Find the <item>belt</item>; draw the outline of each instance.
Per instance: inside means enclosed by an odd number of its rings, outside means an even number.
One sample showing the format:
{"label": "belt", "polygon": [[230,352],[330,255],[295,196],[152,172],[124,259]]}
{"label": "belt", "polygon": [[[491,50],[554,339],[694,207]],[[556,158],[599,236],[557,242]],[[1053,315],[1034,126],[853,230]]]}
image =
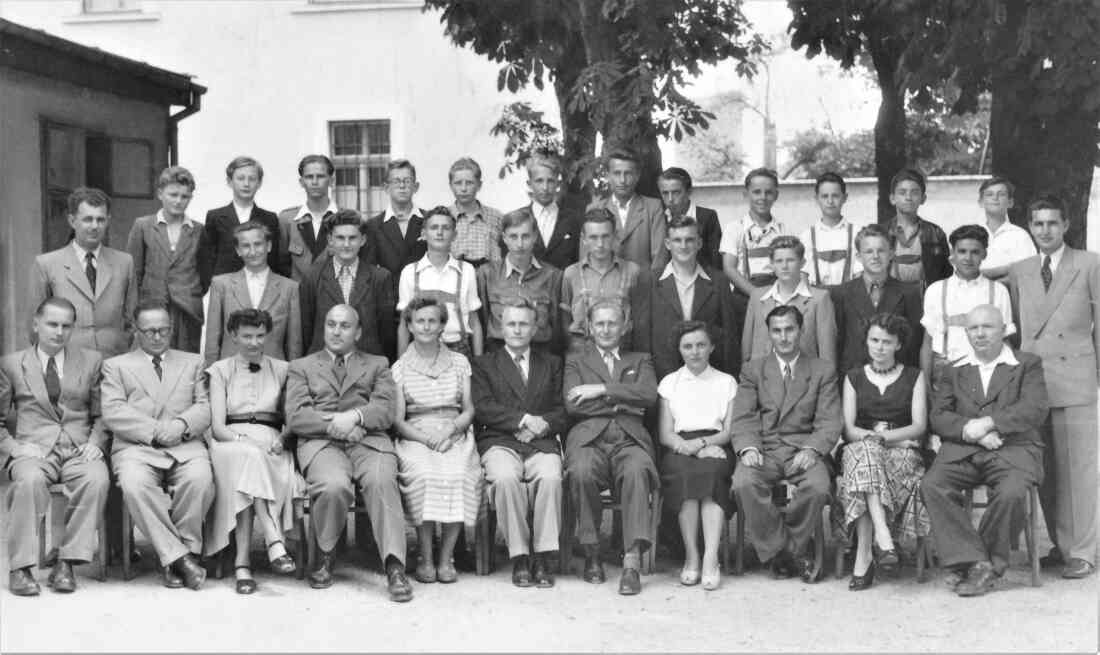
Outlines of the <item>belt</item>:
{"label": "belt", "polygon": [[225,421],[226,425],[245,423],[263,425],[278,430],[283,427],[283,417],[281,414],[272,412],[255,412],[253,413],[228,415]]}
{"label": "belt", "polygon": [[910,265],[921,263],[921,255],[917,254],[899,254],[894,257],[896,263]]}
{"label": "belt", "polygon": [[679,431],[677,434],[685,440],[690,440],[709,436],[718,433],[718,430],[710,429],[704,429],[700,430]]}
{"label": "belt", "polygon": [[474,259],[464,255],[457,258],[460,260],[468,263],[472,265],[475,269],[481,265],[486,263],[490,261],[489,258],[485,257]]}
{"label": "belt", "polygon": [[848,255],[848,250],[829,250],[817,252],[815,256],[820,260],[832,263],[846,259]]}

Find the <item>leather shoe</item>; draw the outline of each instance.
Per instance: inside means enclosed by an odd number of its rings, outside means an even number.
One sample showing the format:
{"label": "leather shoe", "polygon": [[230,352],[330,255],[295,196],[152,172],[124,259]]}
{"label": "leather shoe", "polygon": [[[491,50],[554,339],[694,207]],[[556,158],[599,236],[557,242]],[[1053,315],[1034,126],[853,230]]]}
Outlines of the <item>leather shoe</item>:
{"label": "leather shoe", "polygon": [[515,557],[513,565],[512,581],[515,586],[523,588],[532,586],[534,584],[529,566],[529,559],[525,554]]}
{"label": "leather shoe", "polygon": [[1053,568],[1066,565],[1066,563],[1060,551],[1057,547],[1052,547],[1047,555],[1040,557],[1040,566],[1043,568]]}
{"label": "leather shoe", "polygon": [[437,582],[437,569],[429,559],[420,556],[414,574],[414,578],[419,582],[425,584]]}
{"label": "leather shoe", "polygon": [[990,562],[985,561],[972,564],[968,572],[966,580],[959,583],[954,591],[961,597],[970,597],[981,596],[993,590],[995,582],[996,574]]}
{"label": "leather shoe", "polygon": [[784,550],[779,552],[776,556],[773,557],[770,564],[773,578],[778,579],[785,579],[793,577],[797,571],[797,565],[790,553]]}
{"label": "leather shoe", "polygon": [[550,588],[554,586],[555,580],[553,576],[550,572],[544,557],[537,554],[533,559],[532,573],[531,574],[537,587],[542,588]]}
{"label": "leather shoe", "polygon": [[164,587],[172,589],[182,588],[184,585],[182,578],[173,570],[172,566],[163,567],[162,578],[162,582]]}
{"label": "leather shoe", "polygon": [[387,586],[391,601],[396,602],[407,602],[412,600],[413,594],[412,588],[401,565],[394,565],[387,568]]}
{"label": "leather shoe", "polygon": [[1068,579],[1080,579],[1088,576],[1095,572],[1095,567],[1092,563],[1080,558],[1070,558],[1066,563],[1062,570],[1061,577]]}
{"label": "leather shoe", "polygon": [[621,575],[619,587],[619,591],[620,595],[635,595],[640,593],[641,589],[641,584],[639,571],[634,568],[624,568]]}
{"label": "leather shoe", "polygon": [[447,584],[456,582],[457,578],[457,571],[453,560],[445,562],[441,562],[436,569],[436,580],[441,583]]}
{"label": "leather shoe", "polygon": [[206,579],[207,574],[205,569],[197,563],[193,555],[189,553],[174,562],[174,567],[182,577],[185,585],[192,590],[198,590]]}
{"label": "leather shoe", "polygon": [[872,586],[875,574],[876,564],[872,561],[864,575],[852,575],[848,588],[852,591],[859,591],[868,589]]}
{"label": "leather shoe", "polygon": [[308,574],[308,578],[310,587],[316,589],[321,589],[331,587],[333,583],[333,571],[335,563],[333,553],[320,552],[318,556],[319,561],[316,568]]}
{"label": "leather shoe", "polygon": [[71,563],[64,560],[58,560],[54,566],[48,578],[47,583],[55,592],[64,593],[70,593],[76,590],[76,583]]}
{"label": "leather shoe", "polygon": [[585,582],[596,584],[600,584],[606,582],[606,577],[603,565],[598,555],[586,554],[583,571],[583,578]]}
{"label": "leather shoe", "polygon": [[11,571],[9,575],[9,589],[13,595],[20,596],[37,596],[40,592],[40,588],[38,584],[34,579],[29,567],[23,568]]}
{"label": "leather shoe", "polygon": [[820,569],[815,571],[815,563],[814,559],[807,556],[799,556],[796,561],[800,579],[805,583],[812,584],[821,580],[824,572]]}
{"label": "leather shoe", "polygon": [[944,584],[952,591],[956,590],[958,586],[967,580],[968,574],[968,569],[964,568],[959,569],[949,569],[944,576]]}

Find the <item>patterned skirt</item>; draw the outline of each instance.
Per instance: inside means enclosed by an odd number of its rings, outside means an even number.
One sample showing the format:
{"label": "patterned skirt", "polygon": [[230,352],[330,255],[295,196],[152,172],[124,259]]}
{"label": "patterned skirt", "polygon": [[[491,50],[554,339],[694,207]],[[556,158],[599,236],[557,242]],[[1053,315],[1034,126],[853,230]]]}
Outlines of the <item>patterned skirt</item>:
{"label": "patterned skirt", "polygon": [[[446,523],[463,523],[469,527],[475,526],[482,501],[483,472],[473,436],[469,431],[464,438],[445,452],[438,452],[421,443],[406,439],[397,439],[395,446],[399,462],[399,484],[404,502],[407,519],[414,525],[421,525],[425,520]],[[443,421],[450,425],[452,420],[434,416],[418,416],[409,421],[414,426]]]}
{"label": "patterned skirt", "polygon": [[923,461],[919,451],[911,448],[891,448],[872,441],[859,441],[845,444],[842,459],[843,472],[838,488],[837,499],[838,511],[833,515],[842,520],[841,533],[848,535],[854,521],[867,511],[866,494],[878,494],[894,539],[907,550],[912,550],[917,537],[927,536],[930,531],[929,518],[919,492],[919,484],[924,473]]}

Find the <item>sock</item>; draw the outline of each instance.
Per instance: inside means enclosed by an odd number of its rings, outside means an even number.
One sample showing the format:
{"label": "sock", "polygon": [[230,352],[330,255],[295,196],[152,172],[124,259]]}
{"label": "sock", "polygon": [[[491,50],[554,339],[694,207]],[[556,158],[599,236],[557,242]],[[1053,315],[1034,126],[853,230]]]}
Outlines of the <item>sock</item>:
{"label": "sock", "polygon": [[623,568],[626,569],[630,568],[634,569],[638,569],[640,565],[640,554],[636,551],[632,550],[624,554],[623,563]]}

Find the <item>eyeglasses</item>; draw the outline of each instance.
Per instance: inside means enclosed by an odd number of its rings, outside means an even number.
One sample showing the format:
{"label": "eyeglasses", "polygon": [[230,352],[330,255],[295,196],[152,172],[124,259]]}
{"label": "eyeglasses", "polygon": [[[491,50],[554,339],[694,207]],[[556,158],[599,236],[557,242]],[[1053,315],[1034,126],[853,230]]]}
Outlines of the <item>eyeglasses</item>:
{"label": "eyeglasses", "polygon": [[986,192],[982,194],[982,197],[986,199],[996,199],[998,200],[1007,199],[1011,197],[1007,192],[1001,191],[995,192]]}
{"label": "eyeglasses", "polygon": [[146,337],[151,339],[156,337],[165,338],[169,337],[172,331],[172,327],[165,327],[163,328],[157,328],[139,329],[138,331]]}
{"label": "eyeglasses", "polygon": [[397,179],[392,179],[388,180],[388,185],[396,187],[404,187],[406,188],[414,186],[417,181],[413,178],[401,178]]}

